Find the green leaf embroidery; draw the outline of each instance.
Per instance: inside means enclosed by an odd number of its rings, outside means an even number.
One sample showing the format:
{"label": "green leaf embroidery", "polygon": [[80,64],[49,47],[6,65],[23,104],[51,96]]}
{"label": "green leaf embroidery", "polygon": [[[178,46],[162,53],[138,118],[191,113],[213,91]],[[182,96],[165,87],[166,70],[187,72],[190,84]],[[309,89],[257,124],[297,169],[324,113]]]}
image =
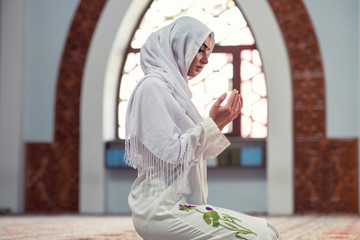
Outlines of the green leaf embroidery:
{"label": "green leaf embroidery", "polygon": [[258,235],[249,229],[247,228],[246,228],[239,224],[241,220],[223,213],[221,218],[217,211],[215,211],[211,208],[206,206],[206,210],[209,212],[204,212],[196,208],[196,206],[181,204],[179,206],[179,210],[187,212],[194,210],[198,212],[203,214],[203,219],[209,226],[212,222],[212,227],[218,227],[220,226],[224,228],[235,232],[235,237],[241,239],[248,239],[241,235],[251,234]]}
{"label": "green leaf embroidery", "polygon": [[220,225],[219,221],[220,217],[217,212],[212,210],[212,211],[204,213],[203,216],[204,221],[209,225],[210,223],[211,225],[211,218],[213,222],[213,227],[218,227]]}

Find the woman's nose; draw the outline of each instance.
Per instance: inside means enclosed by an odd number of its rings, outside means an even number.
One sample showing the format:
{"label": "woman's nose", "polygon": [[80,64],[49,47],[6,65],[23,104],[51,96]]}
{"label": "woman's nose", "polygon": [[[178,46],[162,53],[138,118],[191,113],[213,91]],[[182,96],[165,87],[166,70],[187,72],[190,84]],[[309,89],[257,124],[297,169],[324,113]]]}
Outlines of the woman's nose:
{"label": "woman's nose", "polygon": [[205,54],[204,54],[201,60],[202,63],[204,64],[208,64],[208,56]]}

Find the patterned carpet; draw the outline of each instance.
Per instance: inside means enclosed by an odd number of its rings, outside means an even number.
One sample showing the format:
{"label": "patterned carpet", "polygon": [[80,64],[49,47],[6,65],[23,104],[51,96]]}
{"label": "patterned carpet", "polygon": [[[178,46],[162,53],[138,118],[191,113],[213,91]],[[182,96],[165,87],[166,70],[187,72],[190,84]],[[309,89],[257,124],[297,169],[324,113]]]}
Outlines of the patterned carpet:
{"label": "patterned carpet", "polygon": [[[109,240],[141,240],[134,230],[130,216],[92,216],[56,215],[58,216],[49,215],[47,216],[4,216],[0,217],[0,239],[8,240],[12,239],[31,240],[50,240],[54,239],[61,240],[100,240],[104,239]],[[264,216],[268,221],[278,228],[281,233],[283,240],[297,239],[302,240],[312,240],[317,239],[321,240],[334,239],[348,239],[346,240],[360,239],[360,217],[356,215],[307,215],[305,216]]]}

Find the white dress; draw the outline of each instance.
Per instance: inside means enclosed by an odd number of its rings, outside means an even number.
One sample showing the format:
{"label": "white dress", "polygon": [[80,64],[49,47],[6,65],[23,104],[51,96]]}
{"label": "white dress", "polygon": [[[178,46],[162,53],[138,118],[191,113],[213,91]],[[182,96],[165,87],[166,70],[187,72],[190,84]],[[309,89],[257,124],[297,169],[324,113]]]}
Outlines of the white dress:
{"label": "white dress", "polygon": [[231,144],[228,140],[221,132],[211,118],[206,118],[205,120],[193,128],[187,133],[192,143],[190,153],[193,159],[201,159],[190,164],[194,165],[188,171],[187,181],[181,189],[181,193],[174,193],[174,187],[172,183],[167,186],[160,183],[158,178],[146,178],[144,174],[138,176],[133,185],[129,197],[129,204],[133,214],[133,222],[137,232],[145,240],[197,240],[254,239],[265,240],[278,239],[278,233],[276,229],[267,223],[265,219],[257,218],[238,212],[214,206],[207,204],[208,191],[207,180],[207,164],[205,159],[213,159]]}

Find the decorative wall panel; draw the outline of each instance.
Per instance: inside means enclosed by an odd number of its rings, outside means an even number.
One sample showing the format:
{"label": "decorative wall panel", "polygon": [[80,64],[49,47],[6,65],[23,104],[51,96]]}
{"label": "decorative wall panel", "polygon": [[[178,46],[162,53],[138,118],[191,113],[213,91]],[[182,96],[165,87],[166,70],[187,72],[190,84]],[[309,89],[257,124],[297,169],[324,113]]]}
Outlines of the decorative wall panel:
{"label": "decorative wall panel", "polygon": [[315,212],[339,212],[358,213],[358,160],[357,139],[326,139],[325,95],[324,76],[321,57],[316,36],[310,19],[302,1],[268,0],[273,10],[279,24],[287,47],[291,67],[293,91],[294,129],[294,155],[295,209],[296,213]]}
{"label": "decorative wall panel", "polygon": [[82,76],[88,49],[97,21],[107,0],[82,0],[79,4],[75,14],[69,31],[64,49],[58,76],[56,97],[55,130],[55,138],[53,143],[27,143],[26,148],[25,211],[37,213],[44,212],[77,212],[79,201],[79,124],[81,84]]}

